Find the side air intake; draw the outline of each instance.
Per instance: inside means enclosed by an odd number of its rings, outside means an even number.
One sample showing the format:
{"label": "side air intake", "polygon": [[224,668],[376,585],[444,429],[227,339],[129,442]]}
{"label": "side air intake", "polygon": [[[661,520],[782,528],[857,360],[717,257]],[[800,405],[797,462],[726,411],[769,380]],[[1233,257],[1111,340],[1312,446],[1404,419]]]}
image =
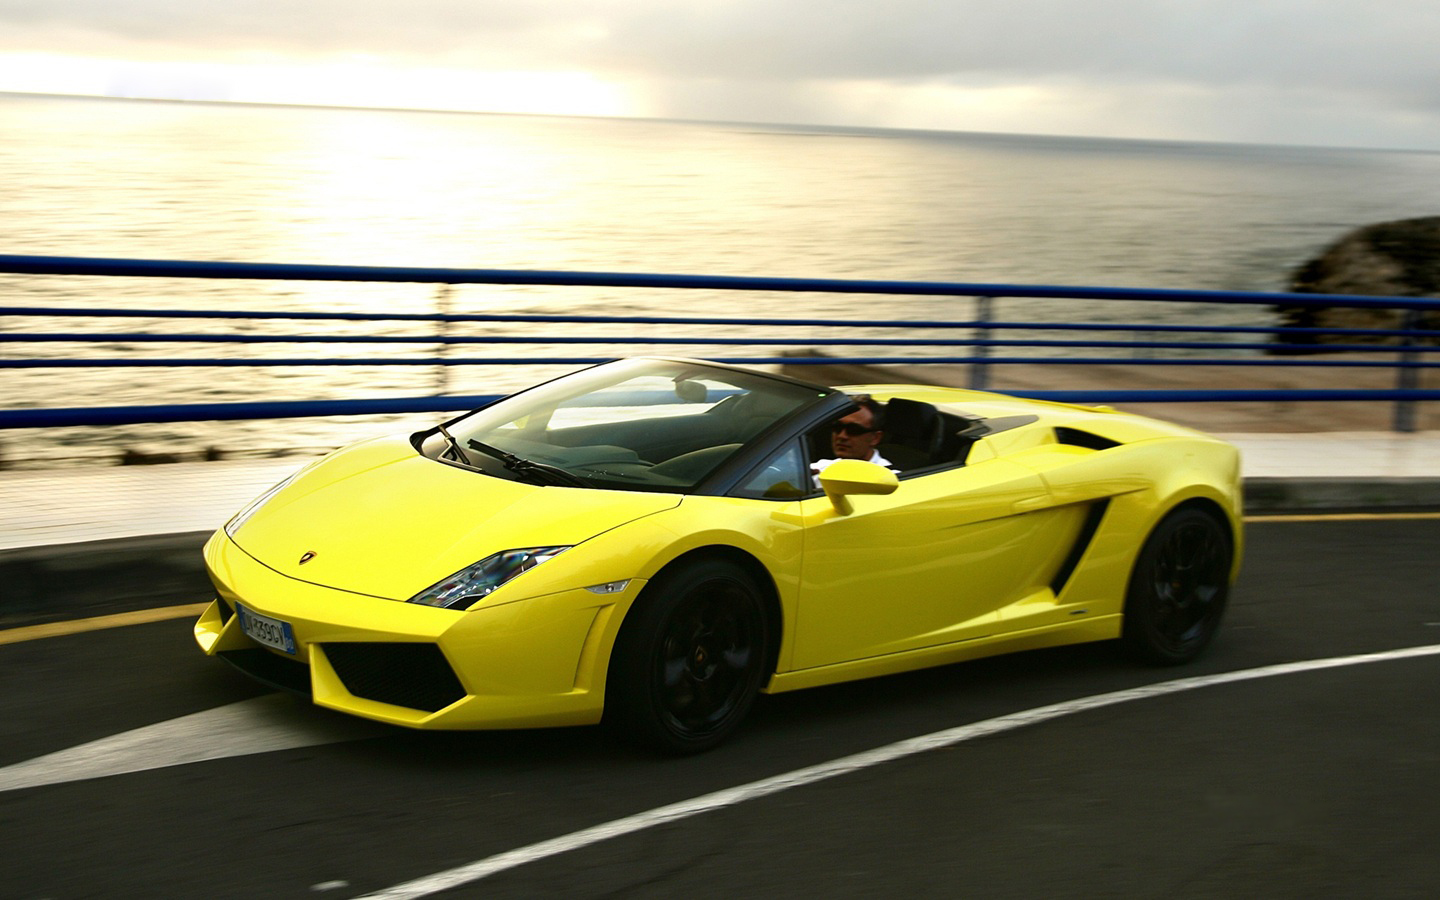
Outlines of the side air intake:
{"label": "side air intake", "polygon": [[1091,503],[1076,539],[1060,568],[1056,573],[1051,583],[1052,592],[1057,597],[1061,594],[1083,557],[1095,536],[1110,502],[1108,498]]}
{"label": "side air intake", "polygon": [[1082,447],[1098,451],[1120,446],[1119,442],[1089,432],[1067,427],[1055,427],[1055,433],[1056,441],[1061,444]]}

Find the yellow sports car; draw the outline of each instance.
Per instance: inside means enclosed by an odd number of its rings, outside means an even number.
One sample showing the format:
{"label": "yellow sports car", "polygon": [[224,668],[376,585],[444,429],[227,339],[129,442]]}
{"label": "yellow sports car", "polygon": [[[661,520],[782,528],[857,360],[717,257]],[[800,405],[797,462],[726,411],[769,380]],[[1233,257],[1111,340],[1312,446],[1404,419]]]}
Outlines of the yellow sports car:
{"label": "yellow sports car", "polygon": [[218,597],[194,626],[199,646],[266,683],[306,693],[320,706],[417,728],[501,728],[606,723],[649,745],[680,754],[712,748],[732,732],[760,692],[780,692],[1033,648],[1114,638],[1140,657],[1164,665],[1194,658],[1214,635],[1242,554],[1240,469],[1235,448],[1196,431],[1116,411],[1033,401],[969,390],[892,385],[837,389],[771,374],[693,360],[631,359],[592,367],[534,387],[417,434],[374,439],[331,453],[265,493],[213,535],[204,553]]}

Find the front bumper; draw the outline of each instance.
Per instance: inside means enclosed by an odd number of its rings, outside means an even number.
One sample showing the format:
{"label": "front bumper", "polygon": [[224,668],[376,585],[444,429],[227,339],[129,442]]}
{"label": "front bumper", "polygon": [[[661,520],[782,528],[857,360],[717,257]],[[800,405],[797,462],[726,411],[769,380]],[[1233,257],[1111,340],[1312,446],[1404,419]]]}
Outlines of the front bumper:
{"label": "front bumper", "polygon": [[[195,638],[205,653],[222,658],[267,684],[309,694],[317,705],[388,723],[418,728],[461,729],[577,725],[598,722],[603,709],[604,678],[620,615],[643,586],[638,578],[619,594],[600,595],[580,588],[466,611],[439,609],[327,588],[284,576],[252,558],[220,531],[205,546],[206,563],[219,596],[195,623]],[[265,647],[244,634],[235,605],[287,624],[294,633],[295,653],[289,654]]]}

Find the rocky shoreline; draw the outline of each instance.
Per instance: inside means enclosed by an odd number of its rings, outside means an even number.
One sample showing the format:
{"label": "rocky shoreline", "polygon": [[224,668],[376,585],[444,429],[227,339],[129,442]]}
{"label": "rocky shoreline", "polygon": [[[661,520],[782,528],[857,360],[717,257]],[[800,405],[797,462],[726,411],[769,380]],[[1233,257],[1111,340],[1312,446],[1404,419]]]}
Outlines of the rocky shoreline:
{"label": "rocky shoreline", "polygon": [[[1440,216],[1376,223],[1351,231],[1294,272],[1287,290],[1293,293],[1338,294],[1427,298],[1440,296]],[[1284,327],[1440,330],[1440,312],[1276,305],[1275,312]],[[1309,346],[1342,343],[1399,344],[1397,338],[1359,335],[1278,335],[1278,340],[1295,346],[1287,352],[1306,352]],[[1433,344],[1438,340],[1432,336],[1421,342]]]}

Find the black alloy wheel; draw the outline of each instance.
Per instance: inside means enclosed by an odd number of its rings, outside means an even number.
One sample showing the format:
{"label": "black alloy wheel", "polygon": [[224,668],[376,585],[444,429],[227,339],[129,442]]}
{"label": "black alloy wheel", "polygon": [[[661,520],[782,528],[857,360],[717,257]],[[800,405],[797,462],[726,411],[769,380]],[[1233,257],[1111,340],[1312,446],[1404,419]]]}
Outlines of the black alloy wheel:
{"label": "black alloy wheel", "polygon": [[764,680],[770,632],[760,591],[742,570],[724,561],[712,558],[661,574],[640,597],[622,629],[611,660],[604,718],[627,738],[668,753],[683,754],[701,752],[720,744],[742,721]]}
{"label": "black alloy wheel", "polygon": [[1227,603],[1234,547],[1226,526],[1210,513],[1191,506],[1172,512],[1156,526],[1140,552],[1130,580],[1125,607],[1122,641],[1135,656],[1153,664],[1170,665],[1186,662],[1196,657],[1213,638]]}

